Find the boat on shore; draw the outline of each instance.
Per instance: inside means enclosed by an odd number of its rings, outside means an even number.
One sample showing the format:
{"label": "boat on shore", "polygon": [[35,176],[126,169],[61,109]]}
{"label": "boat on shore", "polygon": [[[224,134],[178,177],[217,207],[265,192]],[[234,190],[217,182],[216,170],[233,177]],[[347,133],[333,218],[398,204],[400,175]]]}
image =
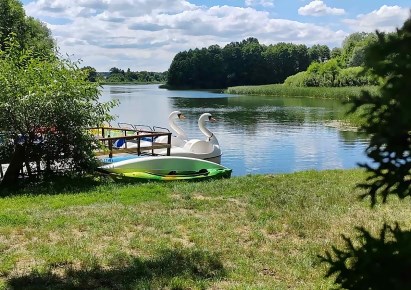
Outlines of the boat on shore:
{"label": "boat on shore", "polygon": [[206,122],[215,122],[215,120],[210,113],[205,113],[200,116],[198,122],[199,129],[205,137],[205,140],[195,139],[188,140],[186,133],[173,121],[179,119],[185,119],[184,115],[179,111],[174,111],[169,116],[169,124],[173,131],[175,131],[177,135],[171,137],[170,141],[168,140],[169,136],[160,136],[152,140],[151,142],[146,140],[143,141],[139,140],[140,144],[139,146],[135,140],[129,140],[119,139],[113,144],[116,148],[123,149],[125,148],[132,149],[138,146],[145,148],[146,152],[151,150],[153,145],[166,145],[169,141],[171,145],[170,149],[165,148],[153,149],[153,155],[159,155],[163,156],[168,155],[174,156],[189,157],[211,161],[220,164],[222,153],[217,137],[206,127]]}
{"label": "boat on shore", "polygon": [[[204,140],[196,139],[186,140],[179,146],[172,146],[170,150],[170,155],[173,156],[190,157],[205,160],[211,161],[220,165],[221,161],[222,152],[217,138],[206,126],[206,122],[215,122],[215,120],[210,113],[204,113],[199,117],[198,124],[200,130],[206,138]],[[167,151],[164,149],[156,149],[153,153],[160,155],[166,155]]]}
{"label": "boat on shore", "polygon": [[205,160],[195,158],[176,156],[157,156],[151,157],[136,158],[115,162],[98,167],[97,171],[104,173],[116,178],[131,178],[144,181],[155,180],[164,181],[187,180],[203,180],[223,178],[230,178],[231,176],[232,170],[219,164]]}

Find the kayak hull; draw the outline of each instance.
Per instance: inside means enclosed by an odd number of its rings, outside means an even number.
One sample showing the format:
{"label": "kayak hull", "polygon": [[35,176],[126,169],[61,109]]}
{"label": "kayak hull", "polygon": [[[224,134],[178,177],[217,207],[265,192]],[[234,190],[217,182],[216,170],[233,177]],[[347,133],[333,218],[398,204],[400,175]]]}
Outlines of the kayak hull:
{"label": "kayak hull", "polygon": [[232,170],[219,164],[204,160],[194,158],[174,156],[160,156],[156,157],[148,157],[131,159],[112,163],[98,167],[98,171],[122,177],[131,178],[141,180],[157,180],[164,181],[187,180],[202,180],[224,178],[230,178]]}

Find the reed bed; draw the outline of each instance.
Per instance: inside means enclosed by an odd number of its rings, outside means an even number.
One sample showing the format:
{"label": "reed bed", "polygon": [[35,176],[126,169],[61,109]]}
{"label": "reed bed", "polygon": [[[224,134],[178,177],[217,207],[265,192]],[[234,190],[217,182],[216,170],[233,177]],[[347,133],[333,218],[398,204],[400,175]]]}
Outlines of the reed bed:
{"label": "reed bed", "polygon": [[281,84],[269,84],[271,85],[249,86],[243,86],[229,87],[225,92],[229,94],[250,95],[263,95],[287,97],[299,97],[322,98],[326,98],[339,99],[343,101],[349,100],[352,97],[360,96],[361,92],[364,90],[374,93],[378,93],[378,87],[374,86],[360,87],[296,87],[288,86]]}

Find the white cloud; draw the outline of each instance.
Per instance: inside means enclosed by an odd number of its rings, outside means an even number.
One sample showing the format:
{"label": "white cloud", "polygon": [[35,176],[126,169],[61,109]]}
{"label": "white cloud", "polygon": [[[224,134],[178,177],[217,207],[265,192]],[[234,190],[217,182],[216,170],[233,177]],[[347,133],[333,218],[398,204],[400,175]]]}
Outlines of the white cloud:
{"label": "white cloud", "polygon": [[359,31],[372,32],[376,30],[383,31],[393,31],[396,27],[400,27],[409,16],[410,15],[409,8],[403,8],[399,6],[391,6],[383,5],[382,7],[367,14],[361,14],[356,17],[356,19],[347,19],[343,22],[347,24],[355,31]]}
{"label": "white cloud", "polygon": [[257,6],[259,5],[265,7],[273,7],[274,5],[274,0],[245,0],[245,5],[248,6]]}
{"label": "white cloud", "polygon": [[109,14],[114,13],[119,14],[124,17],[130,17],[155,13],[164,13],[162,12],[174,13],[196,8],[196,5],[191,4],[187,1],[183,0],[170,0],[166,1],[162,0],[73,0],[69,1],[65,0],[37,0],[28,4],[25,7],[27,14],[35,17],[40,16],[44,16],[72,18],[82,16],[83,11],[88,11],[92,14],[96,15],[105,12]]}
{"label": "white cloud", "polygon": [[256,37],[261,43],[268,44],[283,42],[303,43],[308,45],[317,44],[325,44],[338,47],[347,35],[344,31],[331,29],[325,26],[282,19],[273,19],[268,12],[248,7],[218,6],[209,7],[193,5],[183,0],[105,0],[101,1],[91,0],[40,0],[28,4],[25,8],[28,15],[43,19],[53,19],[64,18],[68,20],[63,23],[53,22],[47,24],[57,41],[59,47],[62,54],[74,54],[75,58],[83,59],[85,65],[93,66],[99,71],[105,71],[114,66],[125,69],[129,67],[133,70],[163,71],[167,70],[173,58],[178,52],[192,48],[207,47],[214,44],[222,46],[234,41],[240,41],[248,37]]}
{"label": "white cloud", "polygon": [[300,15],[309,16],[314,16],[333,15],[340,15],[345,14],[345,10],[344,9],[334,8],[328,7],[323,1],[319,0],[314,0],[305,6],[301,7],[297,10]]}

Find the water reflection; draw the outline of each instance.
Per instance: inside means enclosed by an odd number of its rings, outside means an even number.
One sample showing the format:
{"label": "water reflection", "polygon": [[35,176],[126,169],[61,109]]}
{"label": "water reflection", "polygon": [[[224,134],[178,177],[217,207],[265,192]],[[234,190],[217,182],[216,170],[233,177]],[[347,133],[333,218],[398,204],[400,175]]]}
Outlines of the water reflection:
{"label": "water reflection", "polygon": [[225,166],[232,167],[234,176],[243,174],[292,172],[298,170],[315,169],[350,168],[356,167],[357,162],[363,162],[367,159],[363,153],[367,143],[367,136],[355,132],[343,131],[325,125],[331,120],[339,120],[346,110],[337,100],[326,100],[303,98],[260,97],[254,96],[237,96],[212,93],[204,91],[171,91],[158,89],[158,85],[136,86],[103,86],[101,100],[119,99],[122,104],[112,112],[117,115],[119,121],[128,123],[153,125],[168,127],[167,117],[172,110],[181,110],[187,118],[178,124],[187,132],[189,138],[204,138],[198,128],[197,121],[199,116],[205,112],[210,112],[219,121],[208,126],[218,138],[223,150],[222,162]]}

